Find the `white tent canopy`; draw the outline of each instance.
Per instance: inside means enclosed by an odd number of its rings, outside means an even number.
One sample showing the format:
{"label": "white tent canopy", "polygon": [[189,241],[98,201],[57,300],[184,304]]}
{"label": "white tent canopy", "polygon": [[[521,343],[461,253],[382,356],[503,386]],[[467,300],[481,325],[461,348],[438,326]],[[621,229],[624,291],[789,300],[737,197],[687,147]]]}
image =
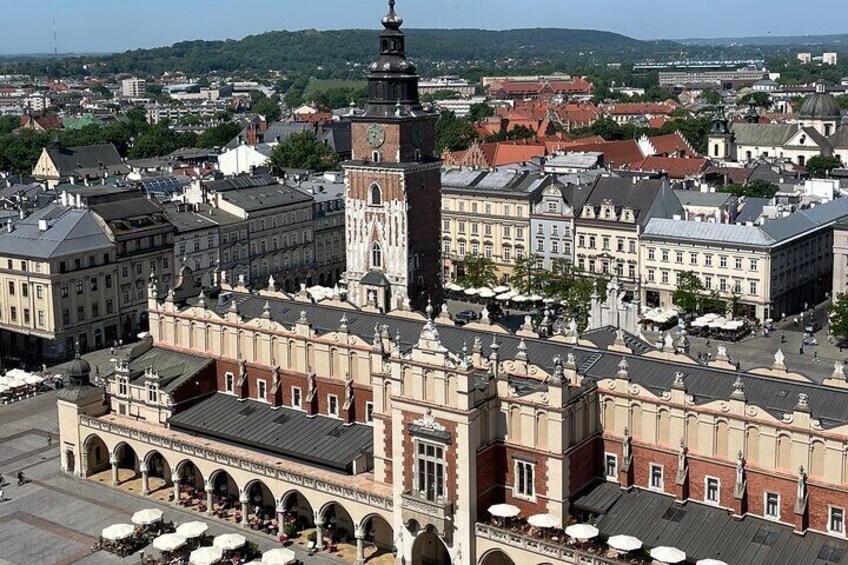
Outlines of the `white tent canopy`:
{"label": "white tent canopy", "polygon": [[223,556],[223,550],[215,547],[202,547],[191,552],[189,559],[190,565],[213,565],[220,562]]}
{"label": "white tent canopy", "polygon": [[169,534],[165,534],[158,537],[153,540],[153,547],[159,551],[170,552],[180,548],[186,544],[186,538],[175,533],[171,533]]}
{"label": "white tent canopy", "polygon": [[714,559],[703,559],[696,562],[696,565],[728,565],[726,562]]}
{"label": "white tent canopy", "polygon": [[488,299],[492,298],[496,296],[496,294],[492,289],[484,288],[479,290],[479,294],[478,292],[479,297],[484,299]]}
{"label": "white tent canopy", "polygon": [[214,538],[213,543],[213,547],[228,551],[237,549],[245,545],[246,541],[245,537],[239,534],[223,534]]}
{"label": "white tent canopy", "polygon": [[549,514],[537,514],[528,518],[527,523],[536,528],[546,529],[558,527],[561,523],[560,519]]}
{"label": "white tent canopy", "polygon": [[180,525],[176,528],[176,533],[188,539],[191,539],[199,537],[206,533],[209,527],[207,523],[196,521],[191,522],[187,522]]}
{"label": "white tent canopy", "polygon": [[489,514],[495,517],[502,518],[514,518],[520,514],[520,509],[513,505],[507,504],[499,504],[488,507]]}
{"label": "white tent canopy", "polygon": [[577,524],[566,527],[565,534],[572,538],[582,541],[593,539],[599,535],[599,530],[594,526],[586,524]]}
{"label": "white tent canopy", "polygon": [[503,286],[497,286],[492,289],[495,293],[499,294],[504,293],[511,291],[510,287],[501,285]]}
{"label": "white tent canopy", "polygon": [[458,292],[462,292],[465,288],[456,283],[448,283],[445,287],[447,291]]}
{"label": "white tent canopy", "polygon": [[640,549],[643,545],[642,541],[635,537],[623,535],[617,535],[609,538],[607,542],[608,546],[616,550],[626,552],[634,551]]}
{"label": "white tent canopy", "polygon": [[686,561],[686,553],[674,547],[660,546],[651,550],[650,553],[652,559],[668,565],[672,565]]}
{"label": "white tent canopy", "polygon": [[115,524],[102,530],[101,536],[105,539],[110,541],[127,539],[133,535],[134,531],[134,526],[127,524]]}
{"label": "white tent canopy", "polygon": [[275,548],[263,553],[261,564],[266,565],[290,565],[296,561],[296,555],[290,549],[282,548]]}

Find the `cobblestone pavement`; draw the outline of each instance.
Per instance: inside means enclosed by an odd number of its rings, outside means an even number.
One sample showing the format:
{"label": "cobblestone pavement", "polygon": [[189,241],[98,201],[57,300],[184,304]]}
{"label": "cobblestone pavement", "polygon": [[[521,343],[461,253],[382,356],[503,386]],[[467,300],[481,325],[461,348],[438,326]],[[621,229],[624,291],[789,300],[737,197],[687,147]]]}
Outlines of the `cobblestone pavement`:
{"label": "cobblestone pavement", "polygon": [[[198,519],[197,513],[187,512],[148,498],[143,498],[119,491],[92,481],[67,476],[60,471],[55,393],[48,393],[32,399],[0,407],[0,472],[11,484],[4,488],[4,500],[0,505],[0,565],[102,565],[140,562],[138,554],[122,559],[105,552],[90,553],[90,548],[104,527],[117,523],[128,523],[132,514],[142,508],[158,507],[165,511],[165,519],[177,523]],[[279,546],[272,538],[213,519],[207,519],[212,535],[231,532],[241,533],[265,550]],[[343,562],[323,556],[308,557],[297,548],[293,548],[305,563],[320,565],[336,565]],[[28,485],[18,486],[14,476],[21,469],[31,481]],[[53,434],[54,440],[51,446],[47,442],[47,434]]]}

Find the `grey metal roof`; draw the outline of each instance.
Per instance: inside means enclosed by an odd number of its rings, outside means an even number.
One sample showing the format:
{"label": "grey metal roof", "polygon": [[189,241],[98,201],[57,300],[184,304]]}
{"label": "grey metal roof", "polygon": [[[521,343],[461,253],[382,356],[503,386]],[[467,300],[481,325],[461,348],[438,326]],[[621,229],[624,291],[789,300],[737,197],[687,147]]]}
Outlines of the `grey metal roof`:
{"label": "grey metal roof", "polygon": [[653,218],[648,222],[642,235],[643,241],[649,241],[653,239],[666,239],[699,242],[724,242],[722,243],[759,247],[767,247],[776,242],[758,226],[750,226]]}
{"label": "grey metal roof", "polygon": [[286,458],[342,472],[350,472],[354,460],[364,453],[373,453],[373,428],[362,424],[345,425],[343,420],[320,415],[310,418],[306,412],[283,407],[274,410],[270,404],[254,400],[240,400],[234,396],[222,393],[217,393],[182,412],[173,415],[168,422],[172,429],[212,438],[266,452]]}
{"label": "grey metal roof", "polygon": [[162,206],[168,219],[174,225],[178,233],[185,233],[193,231],[209,229],[222,225],[232,224],[243,220],[236,216],[207,204],[188,205],[175,203],[167,203]]}
{"label": "grey metal roof", "polygon": [[[687,554],[687,562],[710,558],[720,560],[732,565],[837,565],[847,563],[845,556],[848,551],[848,541],[809,531],[803,536],[795,535],[791,526],[751,517],[736,520],[729,511],[690,501],[682,505],[675,504],[674,497],[637,489],[622,493],[596,524],[603,536],[630,535],[639,538],[647,547],[674,546]],[[602,499],[610,494],[608,485],[603,484],[593,487],[603,491],[597,498]],[[595,497],[585,493],[578,500],[596,503]]]}
{"label": "grey metal roof", "polygon": [[86,170],[89,174],[101,173],[105,171],[111,174],[126,174],[130,173],[130,167],[123,162],[115,146],[109,144],[70,148],[50,147],[45,149],[59,172],[60,177],[70,176]]}
{"label": "grey metal roof", "polygon": [[599,177],[593,186],[586,200],[584,205],[598,207],[608,201],[618,208],[630,208],[634,211],[637,223],[643,225],[652,217],[669,218],[676,214],[682,213],[682,208],[668,182],[662,179],[641,180],[634,182],[633,179],[609,177]]}
{"label": "grey metal roof", "polygon": [[159,375],[159,386],[162,391],[169,392],[175,390],[185,382],[199,374],[205,368],[213,365],[214,361],[210,358],[200,357],[162,348],[143,348],[141,352],[131,351],[132,358],[129,363],[131,381],[143,381],[146,369],[150,368]]}
{"label": "grey metal roof", "polygon": [[[28,217],[16,223],[14,231],[0,233],[0,254],[30,258],[49,259],[93,251],[108,250],[115,246],[95,216],[91,211],[52,204],[35,212]],[[40,230],[42,221],[46,222],[47,230]]]}
{"label": "grey metal roof", "polygon": [[772,199],[766,198],[758,198],[750,197],[745,199],[745,201],[741,209],[736,218],[736,222],[740,224],[756,222],[759,219],[763,212],[764,207],[770,203]]}
{"label": "grey metal roof", "polygon": [[768,147],[784,146],[801,128],[798,124],[759,124],[735,123],[731,125],[731,131],[735,136],[737,145]]}
{"label": "grey metal roof", "polygon": [[731,194],[719,192],[707,192],[684,190],[675,190],[674,192],[682,206],[695,206],[718,207],[724,206],[732,196]]}
{"label": "grey metal roof", "polygon": [[220,193],[221,198],[244,210],[249,213],[276,207],[312,202],[311,196],[295,188],[275,182],[274,184],[263,186],[256,186],[244,189],[230,190]]}
{"label": "grey metal roof", "polygon": [[[656,393],[670,390],[676,372],[683,372],[688,394],[692,395],[696,405],[730,398],[737,375],[742,378],[749,404],[757,406],[778,418],[793,411],[800,393],[808,394],[813,417],[820,420],[824,429],[848,422],[848,390],[760,375],[741,373],[696,365],[685,365],[641,356],[637,349],[635,356],[585,347],[578,347],[541,339],[525,339],[529,360],[549,372],[554,370],[554,357],[573,352],[585,382],[614,377],[622,356],[627,356],[632,381]],[[352,312],[331,307],[272,298],[269,302],[271,319],[292,328],[304,310],[315,331],[321,334],[338,331],[342,316],[346,315],[350,332],[369,342],[373,339],[374,326],[388,325],[390,335],[400,334],[402,347],[407,350],[418,341],[424,323],[365,312]],[[477,337],[482,340],[485,356],[490,354],[490,345],[495,337],[500,346],[499,353],[503,359],[515,358],[521,338],[511,334],[499,334],[463,327],[439,326],[441,342],[450,351],[460,355],[464,344],[470,348]],[[235,298],[240,314],[247,319],[261,318],[266,298],[252,295],[236,294]],[[219,306],[219,313],[224,316],[229,305]]]}
{"label": "grey metal roof", "polygon": [[495,194],[499,197],[512,197],[525,199],[537,193],[542,189],[556,182],[556,176],[525,168],[511,166],[482,171],[478,169],[447,168],[442,170],[442,186],[444,192],[469,192],[482,195]]}
{"label": "grey metal roof", "polygon": [[848,125],[844,125],[836,130],[836,132],[829,138],[829,142],[833,148],[843,149],[848,147]]}
{"label": "grey metal roof", "polygon": [[840,198],[827,203],[818,205],[812,208],[796,212],[785,218],[766,222],[761,228],[774,239],[780,241],[789,239],[811,230],[834,222],[848,215],[848,198]]}

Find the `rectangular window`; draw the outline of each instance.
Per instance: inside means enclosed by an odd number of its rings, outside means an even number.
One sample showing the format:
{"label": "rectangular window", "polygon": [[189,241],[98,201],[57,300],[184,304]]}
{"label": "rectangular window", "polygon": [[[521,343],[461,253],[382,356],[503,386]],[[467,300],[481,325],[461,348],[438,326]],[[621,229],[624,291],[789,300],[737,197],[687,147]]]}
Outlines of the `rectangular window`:
{"label": "rectangular window", "polygon": [[66,309],[62,311],[62,320],[64,325],[70,325],[70,311]]}
{"label": "rectangular window", "polygon": [[695,266],[698,264],[698,257],[697,253],[690,253],[690,265]]}
{"label": "rectangular window", "polygon": [[291,404],[293,408],[300,409],[302,408],[302,402],[301,389],[298,387],[292,387],[292,397]]}
{"label": "rectangular window", "polygon": [[67,283],[62,283],[60,289],[60,294],[62,298],[67,298],[69,295],[69,287]]}
{"label": "rectangular window", "polygon": [[844,509],[830,506],[829,509],[828,530],[830,533],[845,534],[845,522]]}
{"label": "rectangular window", "polygon": [[235,384],[234,375],[231,373],[225,373],[225,388],[226,392],[230,393],[234,393]]}
{"label": "rectangular window", "polygon": [[681,264],[683,263],[683,259],[684,255],[682,251],[676,251],[676,263]]}
{"label": "rectangular window", "polygon": [[45,326],[45,312],[42,310],[38,310],[37,315],[38,322],[38,326],[43,327]]}
{"label": "rectangular window", "polygon": [[105,287],[108,288],[112,288],[112,276],[111,274],[107,274],[106,276],[105,274]]}
{"label": "rectangular window", "polygon": [[416,462],[416,479],[419,496],[428,500],[433,501],[444,499],[446,495],[445,491],[446,465],[444,454],[444,447],[429,443],[418,441],[415,454]]}
{"label": "rectangular window", "polygon": [[90,279],[90,287],[93,292],[98,290],[98,280],[96,277]]}
{"label": "rectangular window", "polygon": [[650,467],[650,488],[661,491],[664,490],[664,480],[663,465],[651,464]]}
{"label": "rectangular window", "polygon": [[648,272],[648,282],[652,282],[651,283],[655,282],[655,270],[651,269],[649,269]]}
{"label": "rectangular window", "polygon": [[22,282],[21,287],[22,296],[25,298],[29,296],[28,289],[29,291],[29,286],[27,283],[23,283]]}
{"label": "rectangular window", "polygon": [[77,318],[80,322],[85,320],[85,306],[78,306],[77,311]]}
{"label": "rectangular window", "polygon": [[516,461],[514,473],[515,475],[515,481],[513,493],[514,496],[530,499],[535,499],[535,464],[524,461]]}
{"label": "rectangular window", "polygon": [[335,395],[328,395],[327,400],[327,407],[328,415],[337,417],[339,414],[338,397]]}
{"label": "rectangular window", "polygon": [[618,482],[617,469],[617,455],[609,453],[605,453],[605,475],[608,480]]}
{"label": "rectangular window", "polygon": [[750,259],[750,270],[753,271],[757,271],[758,269],[758,259]]}
{"label": "rectangular window", "polygon": [[373,415],[374,413],[374,403],[369,401],[365,403],[365,419],[366,423],[373,423],[374,419]]}
{"label": "rectangular window", "polygon": [[661,261],[664,262],[668,262],[669,260],[669,251],[665,249],[664,248],[661,252]]}
{"label": "rectangular window", "polygon": [[24,316],[24,323],[29,326],[31,318],[30,315],[30,311],[27,307],[23,310]]}
{"label": "rectangular window", "polygon": [[780,518],[780,494],[767,492],[764,495],[764,516],[769,518],[778,519]]}
{"label": "rectangular window", "polygon": [[757,282],[753,281],[752,280],[749,284],[749,290],[751,295],[757,295],[758,289],[758,287]]}
{"label": "rectangular window", "polygon": [[706,290],[710,290],[712,287],[712,277],[710,276],[705,276],[704,279],[704,286]]}
{"label": "rectangular window", "polygon": [[704,496],[705,502],[711,503],[716,505],[720,504],[720,480],[715,477],[706,476],[705,479],[705,487]]}
{"label": "rectangular window", "polygon": [[14,281],[9,281],[8,284],[8,293],[11,297],[15,295],[15,285]]}
{"label": "rectangular window", "polygon": [[725,256],[720,256],[719,261],[719,266],[722,268],[727,268],[727,257]]}
{"label": "rectangular window", "polygon": [[43,299],[43,286],[41,285],[36,285],[36,298],[39,299]]}
{"label": "rectangular window", "polygon": [[648,251],[648,259],[652,261],[656,260],[655,259],[655,249],[653,248],[649,248]]}
{"label": "rectangular window", "polygon": [[99,304],[97,303],[93,303],[92,306],[92,314],[93,318],[98,318],[100,314],[99,309]]}
{"label": "rectangular window", "polygon": [[667,271],[662,271],[661,276],[661,280],[662,284],[668,284],[669,282],[669,272]]}
{"label": "rectangular window", "polygon": [[118,381],[119,389],[118,387],[118,392],[119,396],[127,396],[128,392],[128,384],[126,379],[121,379]]}
{"label": "rectangular window", "polygon": [[156,404],[158,401],[158,387],[154,386],[150,386],[147,391],[147,402],[151,404]]}
{"label": "rectangular window", "polygon": [[84,285],[82,280],[78,280],[76,283],[76,294],[82,294],[84,291]]}
{"label": "rectangular window", "polygon": [[257,380],[257,398],[264,401],[267,400],[267,384],[265,380]]}
{"label": "rectangular window", "polygon": [[743,268],[743,260],[740,258],[735,258],[734,265],[735,263],[735,269],[740,272]]}
{"label": "rectangular window", "polygon": [[15,307],[11,307],[10,310],[10,318],[12,322],[17,322],[17,308]]}
{"label": "rectangular window", "polygon": [[705,266],[710,267],[712,267],[713,263],[713,256],[709,254],[705,255]]}
{"label": "rectangular window", "polygon": [[107,299],[106,302],[106,310],[107,314],[112,314],[113,312],[113,303],[112,299]]}

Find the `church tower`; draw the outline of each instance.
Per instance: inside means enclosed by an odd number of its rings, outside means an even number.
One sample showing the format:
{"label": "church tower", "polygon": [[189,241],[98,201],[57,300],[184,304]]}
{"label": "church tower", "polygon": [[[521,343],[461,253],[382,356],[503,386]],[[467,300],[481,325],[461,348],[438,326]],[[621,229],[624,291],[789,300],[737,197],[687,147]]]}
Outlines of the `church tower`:
{"label": "church tower", "polygon": [[713,119],[710,133],[708,137],[709,157],[718,160],[732,160],[734,156],[735,135],[732,132],[729,125],[729,121],[726,117],[723,106],[719,106]]}
{"label": "church tower", "polygon": [[370,67],[368,83],[368,101],[364,114],[352,118],[352,160],[345,163],[346,203],[347,269],[345,276],[349,301],[358,306],[388,311],[425,303],[429,294],[437,299],[441,271],[440,240],[441,161],[434,156],[437,114],[423,110],[420,104],[416,66],[405,57],[405,34],[400,30],[403,20],[395,11],[395,0],[389,0],[389,12],[382,20],[379,57]]}

